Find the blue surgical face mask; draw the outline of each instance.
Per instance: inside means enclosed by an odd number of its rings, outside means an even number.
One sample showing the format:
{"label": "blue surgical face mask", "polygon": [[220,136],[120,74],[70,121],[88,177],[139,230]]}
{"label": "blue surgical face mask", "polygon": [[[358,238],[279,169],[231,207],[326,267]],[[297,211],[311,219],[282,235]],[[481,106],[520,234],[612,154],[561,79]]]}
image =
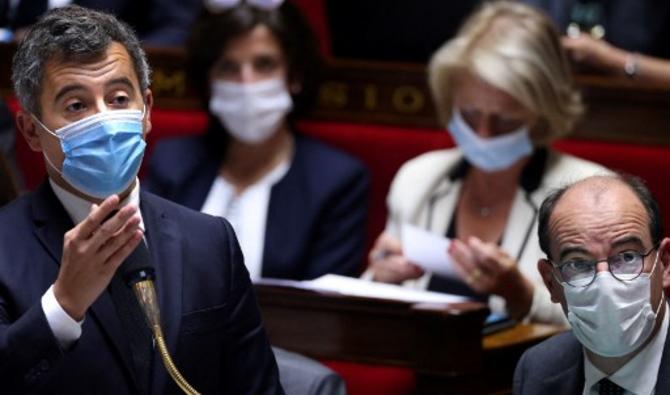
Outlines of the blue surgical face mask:
{"label": "blue surgical face mask", "polygon": [[45,154],[45,159],[72,187],[91,197],[103,199],[113,194],[120,193],[127,189],[135,179],[141,163],[146,145],[143,138],[143,128],[144,110],[113,110],[98,113],[69,124],[55,131],[50,130],[34,116],[35,121],[48,132],[59,139],[65,157],[60,171]]}
{"label": "blue surgical face mask", "polygon": [[500,171],[508,168],[521,158],[528,155],[534,150],[530,139],[528,127],[524,126],[512,132],[500,136],[488,138],[483,138],[477,135],[475,131],[466,123],[458,109],[454,108],[452,112],[452,117],[448,126],[448,130],[465,157],[471,164],[480,169],[487,172],[491,172]]}

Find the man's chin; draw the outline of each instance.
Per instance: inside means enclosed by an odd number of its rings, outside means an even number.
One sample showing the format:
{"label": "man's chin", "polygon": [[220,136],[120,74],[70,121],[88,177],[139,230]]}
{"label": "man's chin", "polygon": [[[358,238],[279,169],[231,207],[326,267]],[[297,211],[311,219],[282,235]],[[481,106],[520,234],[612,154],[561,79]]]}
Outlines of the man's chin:
{"label": "man's chin", "polygon": [[[114,193],[104,197],[95,197],[88,194],[73,186],[62,178],[59,174],[53,175],[54,174],[49,174],[50,179],[62,188],[76,196],[81,198],[92,203],[98,204],[105,200],[108,197],[114,194]],[[115,193],[119,196],[119,200],[122,201],[129,195],[135,186],[137,182],[137,177],[135,177],[129,186],[119,193]]]}

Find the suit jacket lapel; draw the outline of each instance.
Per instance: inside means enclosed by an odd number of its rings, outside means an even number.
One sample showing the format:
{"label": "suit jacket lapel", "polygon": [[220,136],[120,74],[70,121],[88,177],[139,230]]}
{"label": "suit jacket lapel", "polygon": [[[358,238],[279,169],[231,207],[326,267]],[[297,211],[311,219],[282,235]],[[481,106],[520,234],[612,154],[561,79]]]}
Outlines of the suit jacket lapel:
{"label": "suit jacket lapel", "polygon": [[551,377],[545,380],[542,384],[542,391],[539,393],[552,394],[582,394],[584,387],[584,375],[583,362],[580,362],[579,366],[571,368],[556,376]]}
{"label": "suit jacket lapel", "polygon": [[[52,257],[56,265],[60,265],[62,254],[64,233],[74,227],[72,220],[54,193],[48,181],[44,181],[35,192],[32,207],[35,226],[35,233],[37,237]],[[103,292],[90,308],[89,313],[99,328],[107,337],[114,351],[122,361],[129,377],[133,377],[130,358],[130,348],[122,329],[119,319],[108,292]],[[86,332],[82,332],[82,336],[86,336]]]}
{"label": "suit jacket lapel", "polygon": [[575,350],[567,354],[575,361],[569,368],[554,376],[544,379],[541,385],[542,390],[538,393],[549,394],[582,394],[584,387],[584,365],[582,347],[574,337],[570,336],[567,341],[578,343],[576,344],[566,344],[566,348],[570,348]]}
{"label": "suit jacket lapel", "polygon": [[75,225],[60,202],[55,195],[48,182],[44,181],[37,189],[34,193],[34,198],[32,201],[32,209],[33,221],[35,225],[35,234],[45,248],[52,257],[55,264],[59,265],[62,257],[63,241],[64,234]]}
{"label": "suit jacket lapel", "polygon": [[[655,392],[657,394],[665,394],[670,393],[670,331],[666,334],[666,338],[660,365],[658,375]],[[666,304],[666,314],[670,313],[669,312],[670,305]]]}
{"label": "suit jacket lapel", "polygon": [[[542,393],[555,394],[563,393],[568,394],[581,394],[584,388],[584,372],[583,355],[580,351],[576,357],[577,362],[574,366],[558,375],[546,379],[542,384]],[[663,353],[659,369],[655,392],[657,394],[663,394],[670,393],[670,336],[666,335],[665,344],[663,349]]]}
{"label": "suit jacket lapel", "polygon": [[[304,194],[296,194],[296,191],[302,191],[310,189],[305,185],[309,173],[308,166],[304,159],[302,137],[295,136],[295,147],[292,160],[286,174],[275,184],[271,188],[266,220],[261,271],[262,277],[271,277],[282,278],[291,273],[304,273],[304,258],[302,252],[306,246],[300,242],[296,242],[296,234],[291,235],[285,229],[303,229],[309,215],[301,216],[296,216],[295,213],[303,212],[309,204],[309,197]],[[302,230],[298,230],[298,234],[303,234]]]}
{"label": "suit jacket lapel", "polygon": [[[127,374],[132,380],[135,390],[139,390],[135,377],[135,372],[132,363],[130,345],[128,339],[129,334],[125,333],[113,302],[107,290],[98,297],[89,310],[90,315],[97,324],[100,329],[107,337],[113,346],[112,348],[123,362],[124,368]],[[85,336],[84,331],[81,336]]]}
{"label": "suit jacket lapel", "polygon": [[[172,356],[176,351],[182,308],[182,253],[180,231],[175,221],[164,211],[160,210],[154,197],[141,192],[141,210],[146,232],[146,237],[153,264],[156,269],[156,280],[155,284],[161,311],[162,328],[169,351]],[[165,369],[159,366],[162,362],[155,352],[154,371],[152,386],[152,393],[163,393],[165,384],[168,380]]]}

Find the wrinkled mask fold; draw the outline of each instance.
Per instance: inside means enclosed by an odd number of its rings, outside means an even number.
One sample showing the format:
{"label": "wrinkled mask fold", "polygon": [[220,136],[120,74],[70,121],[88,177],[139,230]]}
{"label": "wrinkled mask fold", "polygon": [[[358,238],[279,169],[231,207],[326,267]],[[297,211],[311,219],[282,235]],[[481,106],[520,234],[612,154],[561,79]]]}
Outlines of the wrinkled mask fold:
{"label": "wrinkled mask fold", "polygon": [[35,121],[46,131],[59,139],[64,157],[61,171],[56,167],[46,154],[44,156],[48,163],[74,188],[91,197],[103,199],[113,194],[121,193],[131,185],[138,173],[146,146],[143,136],[143,122],[145,110],[113,110],[98,113],[69,124],[53,132],[34,116]]}
{"label": "wrinkled mask fold", "polygon": [[576,287],[562,283],[568,309],[568,320],[571,324],[573,333],[585,347],[596,354],[606,357],[620,357],[635,351],[647,340],[653,331],[658,314],[663,304],[663,294],[655,312],[650,302],[651,288],[651,277],[658,259],[658,255],[650,273],[643,273],[634,280],[622,281],[614,278],[609,271],[597,273],[594,281],[586,287]]}
{"label": "wrinkled mask fold", "polygon": [[448,131],[467,160],[476,167],[487,172],[501,171],[510,167],[517,161],[523,157],[532,154],[533,146],[529,136],[529,129],[525,126],[504,135],[488,138],[482,138],[469,126],[458,109],[454,108],[452,112],[452,117],[448,125]]}

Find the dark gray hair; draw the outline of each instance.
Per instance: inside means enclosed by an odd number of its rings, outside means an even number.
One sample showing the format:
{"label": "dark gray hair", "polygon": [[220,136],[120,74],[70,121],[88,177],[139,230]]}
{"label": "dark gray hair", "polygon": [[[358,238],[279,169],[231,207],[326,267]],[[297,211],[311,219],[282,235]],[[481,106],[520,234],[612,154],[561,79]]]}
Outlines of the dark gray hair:
{"label": "dark gray hair", "polygon": [[[648,219],[648,226],[653,245],[658,245],[663,237],[663,227],[661,211],[659,206],[652,194],[641,178],[631,175],[623,173],[618,173],[611,176],[604,176],[618,181],[627,186],[632,190],[644,207],[647,213]],[[538,218],[538,232],[540,247],[549,259],[551,259],[550,250],[551,235],[549,233],[549,220],[553,212],[556,205],[566,191],[582,180],[554,191],[544,200],[540,208]]]}
{"label": "dark gray hair", "polygon": [[15,93],[24,109],[41,116],[40,100],[45,64],[56,57],[63,61],[80,60],[84,62],[94,60],[103,54],[112,42],[117,42],[124,46],[132,60],[142,93],[150,86],[150,69],[145,55],[136,36],[130,27],[109,14],[73,5],[52,10],[44,15],[28,32],[25,38],[19,45],[13,59],[12,70],[12,79]]}

